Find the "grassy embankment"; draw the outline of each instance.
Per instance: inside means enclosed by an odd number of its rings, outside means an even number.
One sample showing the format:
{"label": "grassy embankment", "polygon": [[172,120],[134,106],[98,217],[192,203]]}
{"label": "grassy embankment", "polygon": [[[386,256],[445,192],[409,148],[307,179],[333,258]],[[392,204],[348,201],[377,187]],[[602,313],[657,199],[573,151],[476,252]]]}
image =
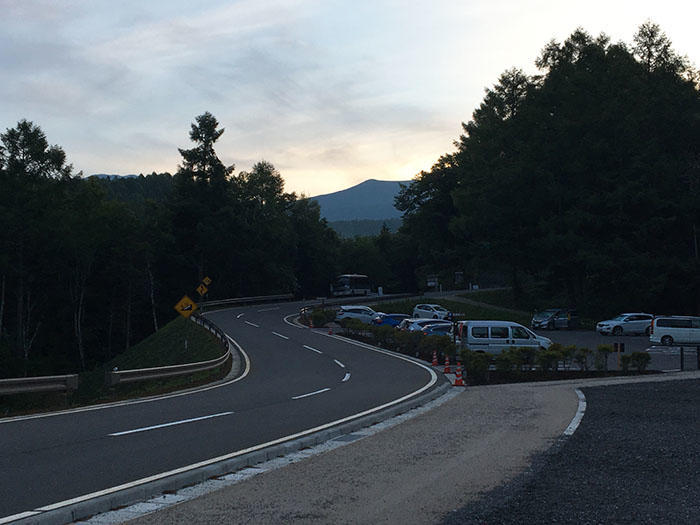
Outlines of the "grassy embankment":
{"label": "grassy embankment", "polygon": [[182,318],[178,317],[141,342],[104,364],[94,369],[80,374],[78,390],[69,394],[50,393],[19,394],[0,397],[0,417],[53,410],[146,396],[169,392],[208,383],[223,377],[229,372],[230,363],[219,369],[178,377],[160,380],[155,380],[110,388],[105,385],[105,371],[116,368],[123,370],[173,365],[209,360],[221,356],[223,352],[221,344],[208,330]]}

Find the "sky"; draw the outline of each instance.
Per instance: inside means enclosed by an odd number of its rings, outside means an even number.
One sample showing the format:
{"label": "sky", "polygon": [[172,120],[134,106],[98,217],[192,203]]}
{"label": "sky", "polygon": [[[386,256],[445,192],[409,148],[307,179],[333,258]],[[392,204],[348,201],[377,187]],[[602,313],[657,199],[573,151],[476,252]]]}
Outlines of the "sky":
{"label": "sky", "polygon": [[221,161],[245,172],[261,159],[271,162],[284,178],[286,191],[311,196],[342,190],[368,179],[408,180],[454,149],[453,142],[502,72],[514,67],[535,75],[534,62],[550,39],[562,42],[579,26],[595,36],[604,31],[614,42],[630,42],[638,27],[648,19],[659,25],[673,43],[674,51],[700,65],[699,5],[692,0],[587,0],[467,0],[459,1],[337,0],[143,1],[0,0],[0,130],[14,127],[22,118],[41,126],[50,144],[60,145],[77,172],[118,174],[176,172],[181,159],[177,148],[190,148],[189,130],[196,117],[209,110],[225,130],[215,147]]}

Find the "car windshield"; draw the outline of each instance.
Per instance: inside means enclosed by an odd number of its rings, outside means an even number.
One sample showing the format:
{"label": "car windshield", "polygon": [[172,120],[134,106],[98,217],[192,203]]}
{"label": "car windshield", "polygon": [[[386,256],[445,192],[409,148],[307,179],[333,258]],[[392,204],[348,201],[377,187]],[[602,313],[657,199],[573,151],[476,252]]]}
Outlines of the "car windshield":
{"label": "car windshield", "polygon": [[552,316],[558,312],[558,310],[553,309],[551,310],[547,310],[536,313],[534,317],[536,319],[544,319],[548,318]]}

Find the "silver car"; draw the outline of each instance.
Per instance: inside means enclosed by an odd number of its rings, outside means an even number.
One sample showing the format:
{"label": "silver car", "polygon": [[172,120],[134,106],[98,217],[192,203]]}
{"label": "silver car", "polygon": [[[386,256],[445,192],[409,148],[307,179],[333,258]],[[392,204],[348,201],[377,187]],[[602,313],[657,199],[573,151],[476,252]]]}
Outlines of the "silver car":
{"label": "silver car", "polygon": [[653,315],[646,313],[623,313],[609,320],[598,322],[595,329],[602,335],[613,335],[617,336],[624,335],[649,335]]}

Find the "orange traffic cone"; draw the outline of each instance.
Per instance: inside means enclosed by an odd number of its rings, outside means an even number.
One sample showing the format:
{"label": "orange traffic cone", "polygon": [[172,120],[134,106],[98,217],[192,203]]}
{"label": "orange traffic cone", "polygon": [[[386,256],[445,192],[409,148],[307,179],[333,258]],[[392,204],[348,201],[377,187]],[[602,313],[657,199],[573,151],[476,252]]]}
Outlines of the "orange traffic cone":
{"label": "orange traffic cone", "polygon": [[437,351],[435,350],[433,351],[432,362],[432,366],[437,367],[438,365]]}
{"label": "orange traffic cone", "polygon": [[457,364],[456,373],[456,378],[454,384],[454,386],[465,386],[462,376],[462,367],[460,362],[458,360]]}
{"label": "orange traffic cone", "polygon": [[445,359],[444,374],[451,373],[449,357],[450,356],[446,355]]}
{"label": "orange traffic cone", "polygon": [[333,331],[332,326],[329,325],[328,334],[329,335],[333,335]]}

